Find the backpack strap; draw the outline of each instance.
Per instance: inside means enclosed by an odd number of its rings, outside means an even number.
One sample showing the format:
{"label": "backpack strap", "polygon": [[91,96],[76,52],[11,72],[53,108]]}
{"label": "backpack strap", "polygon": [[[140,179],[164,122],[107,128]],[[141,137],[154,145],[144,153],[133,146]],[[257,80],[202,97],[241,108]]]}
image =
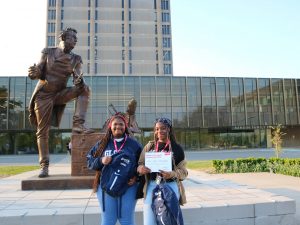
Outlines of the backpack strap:
{"label": "backpack strap", "polygon": [[103,213],[105,210],[105,192],[102,188],[102,203]]}

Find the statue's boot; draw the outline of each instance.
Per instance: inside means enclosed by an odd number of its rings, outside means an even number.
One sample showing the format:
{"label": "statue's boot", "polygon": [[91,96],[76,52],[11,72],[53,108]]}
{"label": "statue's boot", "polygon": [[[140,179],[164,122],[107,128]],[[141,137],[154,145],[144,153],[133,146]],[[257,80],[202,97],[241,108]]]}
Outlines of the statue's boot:
{"label": "statue's boot", "polygon": [[92,133],[95,131],[91,129],[86,127],[85,124],[86,115],[89,102],[89,96],[82,95],[77,97],[75,107],[75,112],[73,118],[73,125],[72,132],[75,133],[82,133],[87,134]]}
{"label": "statue's boot", "polygon": [[48,139],[42,138],[38,138],[37,142],[39,153],[39,154],[40,172],[38,176],[40,178],[44,178],[49,176],[49,168],[48,170],[49,164],[49,152],[48,143]]}

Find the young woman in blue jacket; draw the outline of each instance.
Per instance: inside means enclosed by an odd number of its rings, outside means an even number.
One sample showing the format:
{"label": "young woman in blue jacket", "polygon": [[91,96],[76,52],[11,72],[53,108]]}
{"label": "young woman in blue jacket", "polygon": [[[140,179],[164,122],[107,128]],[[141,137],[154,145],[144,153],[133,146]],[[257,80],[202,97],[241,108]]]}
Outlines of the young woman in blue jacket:
{"label": "young woman in blue jacket", "polygon": [[109,165],[112,161],[112,156],[122,151],[127,151],[133,153],[136,158],[136,166],[142,149],[140,144],[135,139],[130,137],[127,126],[127,122],[125,118],[122,114],[118,113],[109,120],[107,132],[102,140],[96,143],[96,145],[90,150],[88,156],[87,154],[88,168],[91,169],[96,170],[96,174],[93,188],[97,195],[101,211],[101,225],[115,225],[119,219],[120,225],[135,225],[134,213],[136,204],[137,182],[136,183],[137,176],[129,177],[127,183],[129,187],[124,194],[118,197],[112,197],[101,189],[101,183],[100,174],[105,165]]}

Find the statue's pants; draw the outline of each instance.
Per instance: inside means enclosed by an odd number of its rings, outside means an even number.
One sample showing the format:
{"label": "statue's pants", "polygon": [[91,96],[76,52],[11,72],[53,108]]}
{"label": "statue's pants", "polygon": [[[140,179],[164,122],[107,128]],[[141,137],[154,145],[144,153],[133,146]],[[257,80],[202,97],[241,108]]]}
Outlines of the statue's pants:
{"label": "statue's pants", "polygon": [[[70,87],[65,88],[60,91],[51,92],[47,92],[40,90],[37,94],[35,98],[34,104],[34,109],[37,120],[37,130],[36,135],[39,154],[39,162],[42,167],[49,165],[49,146],[48,148],[49,131],[51,124],[51,120],[53,117],[53,110],[54,106],[64,106],[68,102],[80,96],[81,101],[88,101],[89,93],[89,88],[84,84],[81,85]],[[79,108],[75,110],[86,112],[88,104],[83,104],[84,107]],[[82,115],[83,114],[75,111],[75,113]]]}

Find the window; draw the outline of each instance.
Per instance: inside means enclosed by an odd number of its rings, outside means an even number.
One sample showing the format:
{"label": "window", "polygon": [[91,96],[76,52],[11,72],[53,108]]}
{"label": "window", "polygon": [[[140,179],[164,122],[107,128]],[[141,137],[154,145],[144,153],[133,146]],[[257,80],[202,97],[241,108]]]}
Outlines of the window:
{"label": "window", "polygon": [[55,37],[53,36],[48,36],[48,41],[47,39],[48,46],[55,46]]}
{"label": "window", "polygon": [[122,63],[122,74],[125,74],[125,63]]}
{"label": "window", "polygon": [[129,25],[129,33],[130,35],[132,31],[132,27],[130,23]]}
{"label": "window", "polygon": [[94,64],[95,66],[94,70],[96,75],[97,71],[97,63]]}
{"label": "window", "polygon": [[98,58],[98,50],[96,48],[94,52],[95,56],[94,54],[94,59],[97,60]]}
{"label": "window", "polygon": [[164,64],[164,74],[171,74],[171,64]]}
{"label": "window", "polygon": [[98,7],[98,0],[95,0],[95,7]]}
{"label": "window", "polygon": [[171,46],[171,38],[165,38],[164,36],[163,41],[163,47],[166,48],[170,48]]}
{"label": "window", "polygon": [[90,20],[90,14],[91,14],[90,10],[88,10],[88,20]]}
{"label": "window", "polygon": [[60,29],[63,30],[63,23],[61,21],[61,25]]}
{"label": "window", "polygon": [[154,9],[157,9],[156,0],[154,0]]}
{"label": "window", "polygon": [[131,0],[128,0],[128,7],[131,8]]}
{"label": "window", "polygon": [[64,7],[64,0],[61,0],[61,6]]}
{"label": "window", "polygon": [[129,50],[129,60],[132,60],[132,50]]}
{"label": "window", "polygon": [[90,49],[88,49],[87,52],[87,59],[90,60]]}
{"label": "window", "polygon": [[133,46],[132,45],[132,37],[129,37],[129,47]]}
{"label": "window", "polygon": [[162,25],[162,33],[165,35],[169,35],[170,33],[170,25]]}
{"label": "window", "polygon": [[122,47],[125,47],[125,38],[126,37],[122,36]]}
{"label": "window", "polygon": [[88,42],[88,46],[90,46],[90,36],[89,35],[87,40]]}
{"label": "window", "polygon": [[48,10],[48,20],[55,20],[56,18],[56,10]]}
{"label": "window", "polygon": [[90,74],[90,63],[87,63],[87,73]]}
{"label": "window", "polygon": [[155,25],[155,34],[157,34],[157,25]]}
{"label": "window", "polygon": [[156,64],[156,74],[159,74],[159,64]]}
{"label": "window", "polygon": [[171,59],[171,51],[163,51],[163,60],[166,61],[170,61]]}
{"label": "window", "polygon": [[98,20],[98,12],[99,11],[95,10],[95,20]]}
{"label": "window", "polygon": [[155,37],[155,46],[158,47],[158,39],[159,38]]}
{"label": "window", "polygon": [[125,50],[122,50],[122,60],[125,60]]}
{"label": "window", "polygon": [[124,21],[124,11],[122,11],[122,21]]}
{"label": "window", "polygon": [[95,43],[95,46],[98,46],[98,37],[96,35],[94,39]]}
{"label": "window", "polygon": [[48,33],[55,33],[55,23],[48,23]]}
{"label": "window", "polygon": [[167,13],[163,12],[162,15],[162,22],[170,22],[170,17],[169,13]]}
{"label": "window", "polygon": [[169,10],[169,1],[167,0],[162,0],[161,3],[161,9],[164,10]]}
{"label": "window", "polygon": [[90,33],[90,23],[88,23],[88,33]]}
{"label": "window", "polygon": [[91,0],[88,0],[88,7],[91,7]]}
{"label": "window", "polygon": [[124,8],[124,0],[122,0],[122,8]]}
{"label": "window", "polygon": [[132,74],[132,63],[129,63],[129,74]]}
{"label": "window", "polygon": [[129,20],[130,22],[132,18],[131,14],[131,11],[129,11]]}
{"label": "window", "polygon": [[98,33],[98,25],[99,24],[95,23],[95,33]]}
{"label": "window", "polygon": [[122,34],[124,34],[124,24],[122,24]]}
{"label": "window", "polygon": [[61,20],[65,19],[64,18],[64,10],[61,10]]}
{"label": "window", "polygon": [[48,3],[49,6],[51,7],[55,7],[56,5],[56,0],[49,0]]}
{"label": "window", "polygon": [[156,61],[158,61],[158,50],[156,50]]}

